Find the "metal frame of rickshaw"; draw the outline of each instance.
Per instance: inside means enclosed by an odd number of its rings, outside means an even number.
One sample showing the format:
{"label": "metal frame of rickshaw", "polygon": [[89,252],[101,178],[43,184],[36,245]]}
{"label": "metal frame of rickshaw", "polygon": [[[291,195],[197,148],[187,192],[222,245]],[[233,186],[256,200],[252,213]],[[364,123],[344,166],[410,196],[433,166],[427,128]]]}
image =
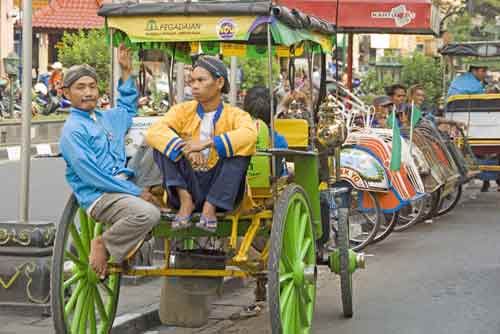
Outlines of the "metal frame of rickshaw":
{"label": "metal frame of rickshaw", "polygon": [[[278,298],[277,306],[282,297],[279,291],[283,277],[278,268],[287,268],[282,262],[281,254],[289,239],[281,241],[273,247],[271,242],[276,234],[284,238],[286,228],[290,229],[289,206],[295,203],[293,208],[300,207],[307,212],[298,216],[303,227],[298,231],[312,236],[312,241],[304,236],[299,239],[309,245],[303,259],[308,258],[312,265],[303,264],[303,273],[292,279],[299,281],[299,289],[303,289],[302,298],[311,297],[305,290],[307,286],[316,285],[316,264],[327,264],[333,272],[340,274],[345,317],[352,317],[352,272],[364,267],[364,257],[349,250],[348,235],[348,204],[343,190],[339,188],[339,220],[344,223],[339,225],[342,231],[338,231],[339,248],[330,255],[326,263],[317,263],[317,252],[315,244],[323,234],[320,211],[319,170],[317,153],[310,149],[304,150],[290,150],[270,149],[259,152],[256,156],[266,156],[271,160],[284,158],[295,163],[295,183],[287,184],[284,192],[278,193],[278,182],[272,182],[272,186],[261,194],[261,198],[272,198],[275,205],[274,209],[261,208],[250,212],[239,214],[220,215],[217,232],[212,234],[193,228],[187,230],[172,232],[168,223],[173,217],[173,213],[164,215],[161,224],[153,230],[153,236],[164,238],[165,265],[161,267],[131,267],[111,266],[108,272],[119,281],[120,274],[135,276],[192,277],[256,277],[261,296],[266,281],[265,274],[276,275],[278,290],[270,291],[270,299]],[[58,333],[68,333],[68,327],[71,325],[71,332],[85,333],[87,324],[86,311],[89,317],[94,317],[92,326],[97,327],[95,317],[78,298],[76,291],[65,304],[64,292],[67,287],[85,277],[87,283],[102,284],[93,272],[83,263],[88,250],[89,239],[102,231],[104,226],[87,217],[72,195],[65,209],[60,225],[64,227],[57,232],[53,266],[56,274],[52,279],[52,298],[54,324]],[[183,240],[184,249],[192,249],[194,239],[200,237],[215,237],[228,238],[229,249],[224,265],[236,267],[223,269],[183,269],[169,266],[172,247],[172,239]],[[269,88],[272,97],[272,49],[273,45],[272,28],[275,12],[267,12],[267,21],[265,21],[269,77]],[[99,326],[99,333],[109,330],[116,312],[119,290],[114,282],[113,289],[118,289],[115,294],[110,295],[113,300],[109,306],[108,322]],[[250,260],[248,252],[255,238],[260,235],[265,236],[271,234],[257,259]],[[273,333],[285,333],[287,328],[296,328],[287,323],[288,318],[280,318],[281,310],[278,305],[278,316],[272,317],[271,322]],[[66,260],[73,260],[73,275],[65,282],[63,266]],[[309,332],[312,321],[309,309],[304,311],[311,319],[299,317],[304,330]],[[72,244],[80,257],[66,250],[69,235],[72,239]],[[271,131],[273,144],[275,124],[273,115],[271,115]],[[102,310],[102,300],[97,304],[101,317],[107,315]],[[111,43],[115,42],[116,32],[110,30]],[[88,289],[89,296],[96,296],[97,290]],[[84,284],[78,283],[76,289],[80,294]],[[268,268],[268,261],[274,257],[273,268]],[[272,181],[276,181],[276,171],[271,170]],[[271,1],[259,1],[273,8]],[[130,254],[131,257],[142,245],[138,245]],[[229,2],[219,1],[216,4],[229,5]],[[70,324],[68,323],[70,313],[74,315]],[[75,221],[79,212],[79,227]],[[303,302],[305,307],[312,302]],[[271,111],[274,102],[271,98]],[[112,3],[109,8],[117,5]],[[238,248],[239,238],[242,238]],[[110,278],[108,284],[112,283]]]}

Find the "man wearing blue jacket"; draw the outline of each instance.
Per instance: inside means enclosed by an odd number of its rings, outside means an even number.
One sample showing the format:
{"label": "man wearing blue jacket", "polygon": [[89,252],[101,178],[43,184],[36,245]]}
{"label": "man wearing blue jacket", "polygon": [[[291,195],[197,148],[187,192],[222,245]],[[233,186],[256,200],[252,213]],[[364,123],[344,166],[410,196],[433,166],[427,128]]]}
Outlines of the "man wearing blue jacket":
{"label": "man wearing blue jacket", "polygon": [[450,85],[447,96],[449,97],[455,95],[462,95],[485,94],[485,88],[483,83],[486,77],[488,68],[486,66],[478,65],[470,65],[469,71],[455,78]]}
{"label": "man wearing blue jacket", "polygon": [[154,199],[149,190],[133,182],[135,174],[133,170],[126,167],[126,158],[124,140],[126,134],[132,123],[132,118],[137,114],[137,105],[138,93],[131,75],[132,69],[131,53],[122,45],[119,50],[119,62],[121,70],[121,78],[118,84],[119,96],[116,107],[108,111],[96,110],[98,95],[96,70],[87,65],[72,66],[65,75],[63,85],[64,93],[72,103],[71,113],[64,126],[60,142],[61,151],[67,165],[66,178],[80,205],[94,220],[107,224],[109,228],[99,237],[92,240],[89,259],[92,269],[101,277],[105,277],[107,270],[107,263],[109,255],[116,264],[122,262],[126,256],[147,234],[160,220],[160,210],[150,202]]}

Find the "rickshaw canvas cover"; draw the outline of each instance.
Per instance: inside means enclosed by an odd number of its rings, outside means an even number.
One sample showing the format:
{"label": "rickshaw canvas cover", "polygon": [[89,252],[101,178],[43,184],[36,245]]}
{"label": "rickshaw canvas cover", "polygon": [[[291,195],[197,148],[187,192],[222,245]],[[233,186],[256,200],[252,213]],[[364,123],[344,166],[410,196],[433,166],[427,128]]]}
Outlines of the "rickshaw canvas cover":
{"label": "rickshaw canvas cover", "polygon": [[161,42],[204,41],[247,41],[250,33],[257,22],[258,18],[255,16],[233,16],[229,17],[213,16],[159,16],[155,17],[145,16],[136,16],[132,17],[108,17],[107,20],[108,27],[117,29],[126,33],[132,42],[139,42],[150,41]]}

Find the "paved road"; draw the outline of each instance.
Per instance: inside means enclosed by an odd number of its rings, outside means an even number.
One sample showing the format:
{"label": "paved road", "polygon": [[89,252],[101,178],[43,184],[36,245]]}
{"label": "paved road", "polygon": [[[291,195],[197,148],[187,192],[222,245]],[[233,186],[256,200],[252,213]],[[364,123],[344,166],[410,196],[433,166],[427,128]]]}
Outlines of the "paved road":
{"label": "paved road", "polygon": [[[69,195],[69,189],[66,184],[64,178],[65,165],[61,159],[48,159],[44,160],[33,160],[31,170],[31,191],[30,200],[31,202],[30,219],[35,220],[56,220],[62,212],[65,202]],[[20,172],[20,162],[0,162],[0,221],[10,220],[14,220],[18,218],[19,198]]]}
{"label": "paved road", "polygon": [[[500,302],[500,248],[499,193],[480,194],[477,199],[465,201],[452,214],[437,220],[432,224],[422,224],[402,233],[394,235],[379,245],[366,249],[370,255],[367,271],[355,273],[355,317],[348,320],[341,318],[339,279],[324,271],[320,274],[314,334],[358,334],[362,333],[379,334],[500,334],[500,318],[497,313]],[[216,332],[223,334],[263,333],[270,334],[268,327],[268,314],[260,317],[238,322],[220,322],[221,328]],[[149,330],[147,334],[176,333],[210,333],[214,331],[175,331],[162,327]]]}

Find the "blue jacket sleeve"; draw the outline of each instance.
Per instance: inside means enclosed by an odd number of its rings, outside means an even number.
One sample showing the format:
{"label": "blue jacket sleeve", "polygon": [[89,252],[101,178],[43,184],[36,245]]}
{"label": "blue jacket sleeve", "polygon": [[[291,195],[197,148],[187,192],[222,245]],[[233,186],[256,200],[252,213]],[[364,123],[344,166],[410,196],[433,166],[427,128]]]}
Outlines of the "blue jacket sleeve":
{"label": "blue jacket sleeve", "polygon": [[118,90],[119,96],[117,100],[117,107],[109,111],[113,120],[113,123],[119,122],[119,123],[124,125],[125,132],[129,129],[132,124],[133,117],[137,116],[138,92],[134,81],[131,76],[127,81],[124,82],[120,79],[118,83]]}
{"label": "blue jacket sleeve", "polygon": [[69,136],[62,136],[60,144],[61,151],[69,167],[73,170],[83,183],[91,186],[102,192],[115,193],[124,193],[139,196],[143,191],[133,183],[127,180],[118,179],[109,174],[107,174],[98,168],[98,166],[95,155],[88,145],[83,135],[79,132],[74,132]]}
{"label": "blue jacket sleeve", "polygon": [[288,149],[288,144],[286,138],[277,132],[275,130],[275,148],[282,149]]}

